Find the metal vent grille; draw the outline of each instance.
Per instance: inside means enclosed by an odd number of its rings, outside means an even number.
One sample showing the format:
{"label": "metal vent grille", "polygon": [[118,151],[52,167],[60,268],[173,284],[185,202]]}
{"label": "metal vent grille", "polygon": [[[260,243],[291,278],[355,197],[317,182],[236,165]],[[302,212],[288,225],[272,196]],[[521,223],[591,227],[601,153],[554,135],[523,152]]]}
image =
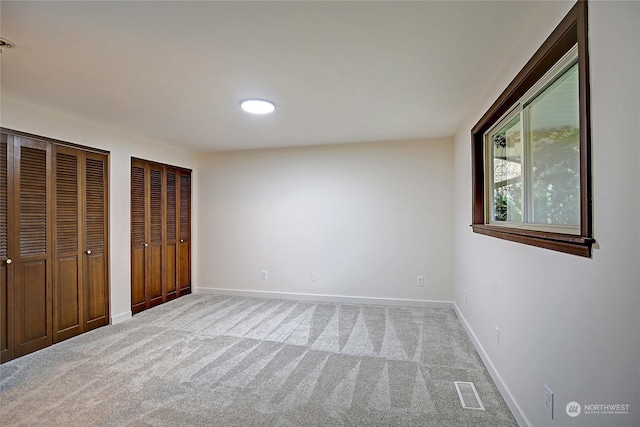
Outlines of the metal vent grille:
{"label": "metal vent grille", "polygon": [[467,409],[485,410],[484,406],[481,401],[476,389],[472,382],[460,382],[456,381],[454,383],[460,399],[462,406]]}

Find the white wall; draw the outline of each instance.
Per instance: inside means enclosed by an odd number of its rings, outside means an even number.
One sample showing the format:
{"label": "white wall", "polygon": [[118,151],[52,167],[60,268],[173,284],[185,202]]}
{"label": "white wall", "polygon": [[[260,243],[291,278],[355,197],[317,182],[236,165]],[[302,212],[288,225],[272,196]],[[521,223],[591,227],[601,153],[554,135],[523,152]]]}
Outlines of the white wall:
{"label": "white wall", "polygon": [[[640,204],[640,84],[640,3],[589,2],[592,118],[594,228],[599,247],[589,259],[518,244],[472,233],[469,226],[471,219],[470,129],[516,74],[563,16],[523,43],[523,53],[512,57],[511,68],[504,71],[483,105],[455,137],[455,183],[454,260],[455,303],[493,366],[529,424],[533,426],[640,426]],[[631,415],[581,415],[576,418],[567,417],[565,406],[572,401],[587,404],[630,404]],[[543,408],[543,388],[546,383],[554,391],[556,401],[555,420],[550,421]],[[494,332],[495,326],[500,328],[499,347]]]}
{"label": "white wall", "polygon": [[[199,288],[221,288],[237,290],[430,301],[452,301],[451,268],[452,140],[375,143],[217,153],[199,157],[197,178],[200,185],[198,214],[200,221],[198,284]],[[416,287],[417,275],[425,276],[426,286]],[[260,280],[260,271],[268,270],[268,281]],[[318,283],[311,283],[311,273],[318,273]]]}
{"label": "white wall", "polygon": [[[129,136],[116,129],[84,121],[46,109],[8,98],[3,96],[1,102],[2,113],[0,123],[2,127],[110,151],[110,217],[110,269],[111,315],[116,321],[126,318],[131,308],[130,273],[130,181],[131,156],[191,168],[195,168],[195,155],[185,150],[167,147],[157,142],[144,140]],[[192,270],[197,269],[197,256],[194,252]],[[193,179],[193,193],[197,192],[197,180]],[[197,236],[194,232],[194,244],[194,248],[197,244]],[[198,226],[194,222],[193,231]]]}

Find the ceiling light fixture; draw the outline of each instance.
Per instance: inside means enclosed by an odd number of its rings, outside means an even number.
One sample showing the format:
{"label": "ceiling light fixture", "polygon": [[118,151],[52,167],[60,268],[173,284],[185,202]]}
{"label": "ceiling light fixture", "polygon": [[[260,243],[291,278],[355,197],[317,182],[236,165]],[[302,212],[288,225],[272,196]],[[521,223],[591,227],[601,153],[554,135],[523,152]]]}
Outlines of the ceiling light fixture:
{"label": "ceiling light fixture", "polygon": [[15,47],[15,44],[12,42],[8,40],[1,37],[0,38],[0,53],[2,53],[2,49],[7,49]]}
{"label": "ceiling light fixture", "polygon": [[263,115],[272,113],[275,109],[275,104],[270,101],[266,100],[258,99],[248,99],[241,102],[240,106],[244,111],[252,114]]}

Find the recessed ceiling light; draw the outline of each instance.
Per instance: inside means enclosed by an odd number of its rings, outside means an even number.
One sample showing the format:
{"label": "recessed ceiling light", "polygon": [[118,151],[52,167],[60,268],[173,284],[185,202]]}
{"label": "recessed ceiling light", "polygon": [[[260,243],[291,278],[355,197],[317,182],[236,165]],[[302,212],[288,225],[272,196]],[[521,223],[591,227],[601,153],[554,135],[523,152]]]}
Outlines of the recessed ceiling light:
{"label": "recessed ceiling light", "polygon": [[257,114],[261,115],[268,114],[272,113],[275,109],[275,104],[267,100],[257,99],[248,99],[241,102],[240,107],[246,112],[253,114]]}

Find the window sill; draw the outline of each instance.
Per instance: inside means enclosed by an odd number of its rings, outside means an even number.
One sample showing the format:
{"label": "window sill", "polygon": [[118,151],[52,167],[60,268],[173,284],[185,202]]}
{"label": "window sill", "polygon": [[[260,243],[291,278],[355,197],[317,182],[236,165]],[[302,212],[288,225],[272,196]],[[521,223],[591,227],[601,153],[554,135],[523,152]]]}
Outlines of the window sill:
{"label": "window sill", "polygon": [[585,257],[591,257],[592,249],[595,240],[591,238],[581,236],[530,230],[518,229],[481,224],[472,224],[473,232],[502,239],[534,246]]}

